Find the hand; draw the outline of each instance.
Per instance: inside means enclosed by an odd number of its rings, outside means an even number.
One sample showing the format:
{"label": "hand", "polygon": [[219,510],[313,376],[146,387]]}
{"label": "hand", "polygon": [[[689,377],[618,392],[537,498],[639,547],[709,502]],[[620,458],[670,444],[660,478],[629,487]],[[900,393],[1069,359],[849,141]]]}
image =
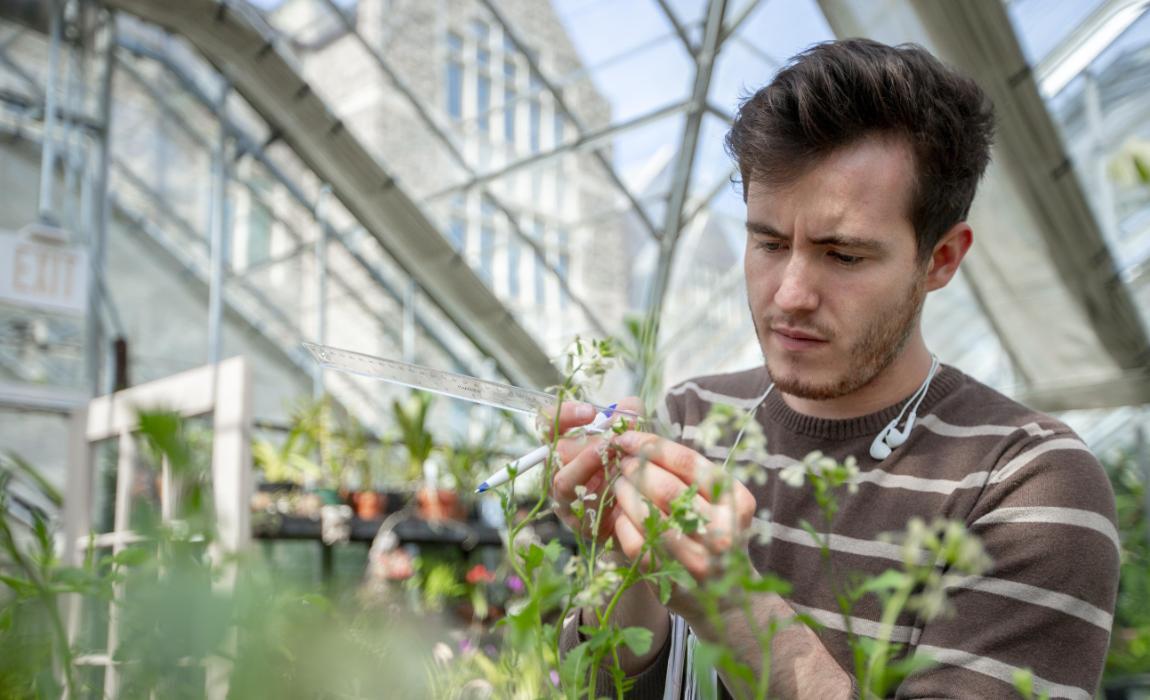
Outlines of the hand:
{"label": "hand", "polygon": [[[706,521],[702,534],[687,535],[675,528],[666,529],[660,537],[666,552],[680,562],[696,580],[703,581],[716,575],[724,554],[736,547],[745,549],[755,509],[755,498],[746,487],[700,453],[667,439],[648,433],[629,431],[613,438],[610,444],[624,455],[620,463],[621,475],[613,484],[616,501],[613,531],[621,551],[632,561],[641,554],[647,535],[644,525],[650,515],[649,503],[654,505],[666,520],[674,501],[693,484],[698,484],[698,492],[693,498],[694,509]],[[690,602],[676,592],[667,606],[690,619]],[[643,566],[651,567],[650,556],[647,552]],[[721,485],[716,498],[716,485]]]}
{"label": "hand", "polygon": [[[615,509],[602,515],[598,532],[590,532],[594,520],[589,517],[580,520],[571,510],[571,503],[580,498],[575,488],[580,485],[586,489],[585,494],[597,494],[595,499],[584,501],[585,508],[598,510],[602,501],[604,487],[608,479],[604,467],[604,454],[607,444],[605,436],[584,434],[557,440],[556,455],[560,465],[553,475],[550,494],[556,503],[555,512],[565,525],[587,537],[593,537],[602,543],[611,537],[617,513]],[[560,435],[591,423],[596,414],[595,407],[585,403],[563,403],[560,408],[557,427]],[[617,408],[638,414],[642,409],[642,402],[634,396],[619,401]],[[545,437],[550,435],[555,423],[553,416],[547,416]]]}

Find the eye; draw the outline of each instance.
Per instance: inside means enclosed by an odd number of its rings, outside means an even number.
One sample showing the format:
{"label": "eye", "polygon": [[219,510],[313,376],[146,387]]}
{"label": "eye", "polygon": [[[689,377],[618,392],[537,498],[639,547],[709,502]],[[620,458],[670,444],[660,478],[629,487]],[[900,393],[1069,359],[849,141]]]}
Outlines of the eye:
{"label": "eye", "polygon": [[863,258],[859,256],[848,255],[834,251],[828,251],[828,255],[837,262],[845,266],[853,266],[863,261]]}
{"label": "eye", "polygon": [[776,252],[782,249],[783,245],[781,241],[767,238],[758,240],[755,245],[756,248],[768,252]]}

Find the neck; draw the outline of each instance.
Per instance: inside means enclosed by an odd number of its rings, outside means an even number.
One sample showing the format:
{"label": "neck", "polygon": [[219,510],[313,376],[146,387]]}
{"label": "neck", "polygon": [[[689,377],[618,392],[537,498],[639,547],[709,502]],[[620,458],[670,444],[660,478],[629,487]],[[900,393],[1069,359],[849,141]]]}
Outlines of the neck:
{"label": "neck", "polygon": [[788,406],[798,412],[815,418],[838,419],[849,419],[874,413],[906,399],[920,387],[930,370],[932,359],[920,332],[916,330],[901,353],[883,370],[863,386],[849,394],[832,399],[822,400],[805,399],[784,393],[782,397]]}

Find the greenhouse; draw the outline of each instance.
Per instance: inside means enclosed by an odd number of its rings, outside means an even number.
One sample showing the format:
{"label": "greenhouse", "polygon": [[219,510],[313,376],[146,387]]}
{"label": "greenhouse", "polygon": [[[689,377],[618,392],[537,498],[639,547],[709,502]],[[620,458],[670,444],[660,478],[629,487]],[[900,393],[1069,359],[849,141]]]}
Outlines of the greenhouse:
{"label": "greenhouse", "polygon": [[0,698],[1149,698],[1150,686],[1150,0],[0,0]]}

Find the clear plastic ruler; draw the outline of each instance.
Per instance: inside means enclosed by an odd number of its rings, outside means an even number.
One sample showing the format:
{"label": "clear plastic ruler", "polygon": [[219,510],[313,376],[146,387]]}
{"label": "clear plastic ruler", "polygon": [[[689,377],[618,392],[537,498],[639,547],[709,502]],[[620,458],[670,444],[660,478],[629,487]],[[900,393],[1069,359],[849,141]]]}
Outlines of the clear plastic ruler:
{"label": "clear plastic ruler", "polygon": [[553,410],[556,404],[556,397],[546,393],[399,361],[306,342],[302,344],[320,365],[325,368],[436,393],[494,407],[533,415],[545,410]]}

